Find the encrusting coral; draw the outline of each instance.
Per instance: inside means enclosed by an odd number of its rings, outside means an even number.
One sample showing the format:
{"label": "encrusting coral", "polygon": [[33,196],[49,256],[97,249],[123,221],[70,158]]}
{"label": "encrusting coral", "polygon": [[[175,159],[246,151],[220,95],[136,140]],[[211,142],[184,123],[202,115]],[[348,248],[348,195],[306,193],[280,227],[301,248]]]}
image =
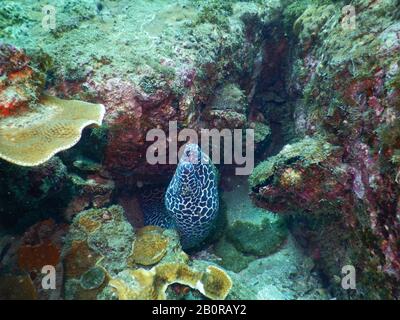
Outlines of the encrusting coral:
{"label": "encrusting coral", "polygon": [[81,212],[74,219],[63,249],[63,261],[65,273],[65,290],[64,294],[66,299],[118,299],[122,300],[141,299],[170,299],[167,289],[171,284],[180,284],[197,290],[206,297],[212,299],[225,299],[232,287],[232,281],[225,271],[203,260],[190,260],[189,256],[182,251],[177,231],[148,226],[135,231],[126,219],[122,207],[118,206],[112,206],[108,208],[94,209]]}
{"label": "encrusting coral", "polygon": [[166,254],[169,241],[168,237],[163,234],[164,229],[154,226],[147,226],[138,230],[136,235],[137,237],[133,245],[132,254],[128,259],[133,263],[138,264],[146,266],[153,265],[161,260]]}
{"label": "encrusting coral", "polygon": [[164,300],[167,298],[166,291],[169,285],[176,283],[189,286],[200,291],[206,297],[217,300],[225,299],[232,287],[232,281],[228,275],[221,269],[215,266],[207,266],[204,270],[181,263],[167,263],[155,267],[149,270],[143,269],[129,270],[125,270],[116,278],[110,280],[109,284],[114,290],[120,300],[143,299],[151,299]]}
{"label": "encrusting coral", "polygon": [[[312,138],[307,137],[296,143],[290,145],[286,145],[279,154],[259,164],[254,170],[249,178],[250,187],[254,188],[265,183],[271,178],[278,166],[295,161],[299,160],[303,162],[305,166],[317,164],[328,157],[333,150],[333,146],[328,143],[322,136],[316,136]],[[298,173],[286,171],[286,178],[293,182],[301,178],[296,174]]]}
{"label": "encrusting coral", "polygon": [[[7,237],[0,240],[0,250],[2,253],[0,264],[0,299],[4,300],[13,299],[32,299],[47,300],[60,299],[63,277],[63,268],[61,258],[61,251],[63,243],[63,239],[68,229],[67,224],[57,224],[53,219],[48,219],[40,222],[30,227],[23,235],[19,236]],[[46,290],[42,284],[43,275],[42,271],[44,266],[50,266],[54,267],[57,276],[55,280],[56,286],[55,290]]]}
{"label": "encrusting coral", "polygon": [[100,104],[93,104],[75,100],[64,100],[48,96],[42,96],[37,107],[21,114],[0,118],[0,158],[4,159],[12,163],[24,166],[36,166],[45,162],[57,153],[70,148],[76,144],[80,139],[83,129],[87,126],[93,124],[101,125],[105,111],[104,106]]}

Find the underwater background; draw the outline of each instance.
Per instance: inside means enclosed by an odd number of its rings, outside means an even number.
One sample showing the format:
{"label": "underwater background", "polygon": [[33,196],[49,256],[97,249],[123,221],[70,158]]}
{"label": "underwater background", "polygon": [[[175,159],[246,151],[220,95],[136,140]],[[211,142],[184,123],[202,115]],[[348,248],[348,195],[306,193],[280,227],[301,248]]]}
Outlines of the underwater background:
{"label": "underwater background", "polygon": [[[399,299],[400,291],[400,1],[274,0],[0,0],[0,299],[159,299],[184,300],[209,299],[260,300]],[[168,133],[172,122],[182,129],[254,130],[255,168],[249,176],[235,174],[236,164],[212,164],[210,159],[194,165],[191,160],[205,157],[197,145],[188,145],[179,163],[149,164],[147,153],[152,143],[145,138],[150,129],[160,129]],[[55,271],[55,284],[43,279]]]}

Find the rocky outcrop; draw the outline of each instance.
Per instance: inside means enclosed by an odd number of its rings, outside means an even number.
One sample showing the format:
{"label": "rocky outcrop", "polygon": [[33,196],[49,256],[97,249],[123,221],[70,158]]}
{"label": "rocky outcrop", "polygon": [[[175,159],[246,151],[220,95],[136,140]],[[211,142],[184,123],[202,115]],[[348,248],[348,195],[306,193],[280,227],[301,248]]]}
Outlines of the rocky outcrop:
{"label": "rocky outcrop", "polygon": [[[145,158],[146,150],[150,143],[146,141],[146,133],[151,129],[159,128],[168,131],[170,121],[178,121],[178,126],[198,129],[218,127],[229,128],[248,128],[255,125],[248,117],[248,102],[246,98],[254,84],[262,56],[260,49],[263,24],[274,19],[272,8],[278,6],[280,2],[264,4],[235,2],[221,5],[219,1],[211,1],[204,3],[190,2],[177,4],[173,1],[150,3],[146,1],[137,1],[133,4],[126,0],[97,7],[96,1],[86,0],[81,3],[61,1],[57,8],[57,21],[56,28],[43,37],[43,28],[27,19],[24,26],[30,28],[30,40],[40,38],[44,49],[54,62],[50,70],[51,77],[47,79],[49,91],[59,96],[78,98],[104,104],[106,108],[105,120],[108,131],[104,162],[104,167],[118,180],[130,175],[148,173],[149,166]],[[34,52],[34,42],[6,33],[5,40]],[[259,119],[260,142],[269,134]],[[158,167],[152,166],[150,171],[154,174],[166,173],[167,166]],[[28,5],[27,11],[37,9],[42,5],[40,1]],[[10,15],[15,6],[7,6],[4,14]],[[127,12],[123,19],[116,19],[120,12]],[[90,26],[82,35],[82,30],[89,22]],[[244,80],[249,74],[249,80]]]}
{"label": "rocky outcrop", "polygon": [[[299,142],[287,146],[276,156],[259,165],[250,179],[256,203],[273,211],[291,213],[292,230],[314,258],[320,270],[327,278],[335,295],[339,297],[368,298],[393,298],[399,296],[400,265],[399,228],[398,147],[399,82],[399,76],[398,1],[369,2],[365,1],[350,1],[356,11],[356,25],[347,24],[349,16],[343,16],[341,3],[324,4],[317,2],[309,5],[306,1],[296,1],[286,8],[284,16],[293,37],[291,45],[294,53],[290,59],[292,68],[288,74],[288,89],[296,101],[294,114],[297,134],[306,137]],[[341,287],[341,268],[346,265],[353,265],[357,272],[357,290],[344,291]]]}
{"label": "rocky outcrop", "polygon": [[247,196],[248,190],[248,184],[245,177],[229,177],[225,183],[222,195],[222,210],[226,217],[226,224],[222,238],[214,245],[215,254],[220,257],[219,263],[224,267],[235,272],[238,272],[246,268],[251,261],[273,254],[284,244],[287,236],[287,227],[283,218],[269,211],[256,207]]}
{"label": "rocky outcrop", "polygon": [[[60,1],[56,6],[57,16],[55,29],[47,29],[41,24],[28,18],[31,12],[40,12],[45,2],[41,1],[19,5],[7,0],[0,10],[0,24],[9,24],[2,31],[2,39],[7,45],[2,45],[2,71],[8,78],[0,78],[0,88],[13,89],[18,83],[19,101],[37,102],[43,89],[55,96],[104,104],[106,111],[102,128],[86,128],[78,145],[58,155],[67,169],[68,203],[60,202],[55,213],[71,216],[82,210],[108,203],[111,197],[110,190],[116,188],[119,197],[121,191],[134,190],[137,184],[167,181],[175,166],[150,166],[146,160],[146,149],[153,142],[146,142],[146,132],[160,127],[168,133],[170,121],[177,121],[178,129],[187,128],[255,128],[257,145],[265,144],[271,133],[266,119],[252,113],[250,104],[263,63],[264,54],[262,48],[263,26],[277,18],[272,9],[279,7],[279,1],[263,4],[254,2],[222,4],[218,1],[177,3],[173,1],[150,2],[146,1],[124,1],[105,3],[100,6],[94,0],[76,1]],[[1,90],[1,113],[13,113],[16,105],[13,97]],[[0,161],[0,166],[6,168],[8,174],[0,177],[4,180],[14,179],[12,167]],[[58,177],[50,177],[45,181],[52,181]],[[127,12],[123,18],[119,12]],[[0,208],[7,212],[12,209]],[[25,201],[32,202],[28,196]]]}

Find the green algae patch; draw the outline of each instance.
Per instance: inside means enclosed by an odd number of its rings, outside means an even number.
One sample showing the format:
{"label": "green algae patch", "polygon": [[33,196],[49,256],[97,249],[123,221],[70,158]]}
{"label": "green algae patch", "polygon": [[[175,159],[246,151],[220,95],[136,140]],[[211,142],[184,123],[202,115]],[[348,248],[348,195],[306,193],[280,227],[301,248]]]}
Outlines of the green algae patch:
{"label": "green algae patch", "polygon": [[247,109],[247,104],[246,97],[243,91],[235,84],[230,83],[217,90],[215,97],[211,104],[211,108],[217,110],[233,110],[239,112],[245,112]]}
{"label": "green algae patch", "polygon": [[98,288],[103,284],[106,277],[105,271],[102,268],[98,267],[94,267],[83,274],[80,280],[81,287],[87,290],[97,289]]}
{"label": "green algae patch", "polygon": [[258,224],[251,221],[235,221],[229,229],[227,235],[228,239],[233,243],[238,250],[244,253],[259,256],[265,256],[276,252],[285,240],[287,235],[287,228],[282,218],[274,214],[261,209],[259,211],[263,211],[263,216]]}
{"label": "green algae patch", "polygon": [[335,18],[335,13],[336,9],[334,5],[326,5],[318,6],[312,5],[307,7],[303,14],[294,22],[293,29],[294,33],[298,35],[300,40],[303,41],[309,40],[313,35],[318,34],[322,30],[326,23],[333,20],[332,17]]}
{"label": "green algae patch", "polygon": [[333,152],[333,146],[320,136],[313,137],[307,137],[297,143],[286,145],[278,155],[271,157],[267,160],[259,164],[253,171],[249,179],[250,188],[254,188],[267,182],[269,178],[271,178],[278,167],[296,161],[301,161],[304,167],[322,162],[324,160]]}
{"label": "green algae patch", "polygon": [[201,3],[200,7],[200,11],[198,16],[194,24],[198,24],[209,23],[214,24],[224,28],[229,28],[229,18],[233,13],[233,7],[232,5],[234,1],[205,0],[207,1],[194,1],[200,4]]}
{"label": "green algae patch", "polygon": [[245,255],[236,248],[233,244],[224,237],[214,247],[216,255],[222,259],[218,263],[223,267],[234,272],[239,272],[246,268],[252,261],[256,260],[256,256],[249,255]]}
{"label": "green algae patch", "polygon": [[222,193],[222,197],[223,201],[226,205],[226,217],[227,221],[224,236],[215,244],[215,252],[222,260],[217,262],[222,266],[235,272],[239,272],[248,266],[249,263],[260,257],[269,255],[277,251],[286,240],[288,232],[284,218],[266,210],[256,207],[251,201],[248,195],[248,184],[246,178],[242,177],[230,177],[225,179],[231,185],[231,190],[227,190]]}
{"label": "green algae patch", "polygon": [[[236,7],[246,7],[242,1],[179,1],[167,0],[105,1],[99,10],[99,2],[95,0],[75,1],[61,1],[57,6],[57,21],[55,29],[48,31],[38,22],[43,18],[41,11],[46,1],[34,1],[21,5],[5,0],[5,5],[0,8],[0,35],[4,35],[4,41],[36,53],[38,47],[55,59],[51,71],[50,83],[56,83],[61,80],[72,82],[83,82],[90,76],[97,83],[102,83],[105,79],[120,78],[135,84],[147,94],[154,94],[159,90],[187,90],[182,81],[184,74],[195,68],[200,79],[202,73],[207,74],[211,63],[216,65],[212,73],[227,70],[228,58],[240,72],[245,64],[241,56],[244,38],[241,17],[235,14]],[[87,96],[93,98],[96,94],[90,86],[86,86],[79,97]],[[265,6],[254,4],[259,17],[268,15]],[[27,16],[36,17],[31,20]],[[29,30],[28,37],[25,30]]]}
{"label": "green algae patch", "polygon": [[271,130],[269,126],[261,122],[255,122],[254,125],[254,141],[256,144],[260,143],[264,141],[270,136],[271,132]]}

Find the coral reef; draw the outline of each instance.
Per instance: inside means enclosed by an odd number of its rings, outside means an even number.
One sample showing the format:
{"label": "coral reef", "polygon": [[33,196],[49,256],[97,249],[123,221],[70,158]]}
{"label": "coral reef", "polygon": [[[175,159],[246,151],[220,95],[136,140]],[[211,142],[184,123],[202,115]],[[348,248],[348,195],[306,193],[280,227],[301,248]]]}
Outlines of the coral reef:
{"label": "coral reef", "polygon": [[[260,299],[398,299],[400,284],[400,166],[400,25],[399,0],[316,0],[229,0],[136,0],[61,0],[53,4],[57,13],[55,28],[47,28],[42,22],[45,0],[29,1],[1,0],[0,13],[0,299]],[[181,249],[193,248],[176,231],[144,224],[140,195],[157,186],[166,187],[174,172],[174,165],[150,165],[146,160],[146,133],[153,128],[169,131],[171,121],[177,122],[177,129],[254,129],[257,166],[247,182],[231,177],[231,167],[223,164],[218,168],[222,178],[219,185],[212,178],[215,188],[221,188],[221,212],[207,240],[195,230],[187,238],[201,245],[188,255]],[[41,288],[41,268],[47,264],[54,265],[57,272],[57,290],[49,292]],[[341,285],[342,267],[353,264],[357,277],[357,290],[344,290]],[[350,17],[347,5],[353,6],[357,15]]]}
{"label": "coral reef", "polygon": [[[0,265],[0,299],[60,299],[62,296],[63,270],[62,257],[61,255],[63,243],[63,239],[68,229],[67,224],[58,224],[53,220],[44,220],[32,226],[20,237],[9,237],[3,238],[4,243],[0,247],[3,255]],[[49,265],[53,266],[57,275],[55,290],[45,290],[42,285],[42,268]]]}
{"label": "coral reef", "polygon": [[132,227],[127,221],[121,206],[112,206],[108,208],[86,210],[76,215],[68,233],[62,254],[65,273],[65,299],[168,299],[167,288],[171,285],[177,283],[197,289],[205,296],[212,299],[224,299],[229,292],[232,285],[230,278],[223,270],[204,261],[196,260],[191,261],[188,255],[181,250],[178,234],[174,231],[152,226],[143,227],[134,232]]}
{"label": "coral reef", "polygon": [[125,219],[123,209],[118,206],[111,206],[111,207],[99,209],[91,209],[80,213],[75,216],[72,223],[63,248],[63,262],[65,273],[65,286],[64,295],[65,299],[96,299],[106,286],[112,276],[126,268],[128,264],[127,260],[131,252],[133,242],[135,238],[134,232],[132,227]]}
{"label": "coral reef", "polygon": [[8,116],[19,113],[29,107],[31,103],[36,103],[44,85],[45,75],[44,71],[39,71],[34,63],[25,53],[10,45],[0,43],[0,120]]}
{"label": "coral reef", "polygon": [[[295,131],[305,139],[284,148],[280,154],[267,160],[257,167],[250,179],[254,199],[258,205],[277,212],[290,213],[291,227],[296,237],[314,259],[317,267],[326,277],[334,295],[341,298],[393,299],[399,296],[399,269],[398,170],[395,153],[398,147],[396,116],[398,112],[398,64],[399,46],[398,33],[398,1],[369,2],[361,1],[350,1],[356,11],[356,25],[344,24],[349,17],[343,16],[341,2],[319,1],[312,4],[306,1],[293,2],[284,13],[288,29],[293,34],[292,45],[296,47],[287,76],[289,92],[295,100]],[[340,286],[341,267],[352,264],[357,270],[357,290],[345,291]],[[326,142],[318,143],[322,137]]]}
{"label": "coral reef", "polygon": [[[300,207],[306,210],[312,210],[311,204],[315,201],[319,201],[324,197],[328,200],[333,201],[337,201],[338,191],[334,187],[334,181],[342,181],[347,178],[341,176],[342,172],[338,170],[336,174],[321,168],[321,162],[336,161],[328,158],[333,152],[333,147],[321,137],[316,136],[312,138],[307,137],[300,141],[290,145],[286,145],[280,153],[259,164],[255,169],[249,179],[250,186],[257,195],[269,204],[265,207],[276,212],[282,211],[282,207],[288,207],[292,202],[287,203],[287,197],[293,195],[297,202],[293,202],[293,208],[294,211]],[[323,188],[319,189],[313,188],[313,184],[316,178],[324,174],[330,176],[330,181]],[[278,185],[280,189],[285,190],[284,194],[272,186]],[[311,188],[304,188],[308,186]]]}
{"label": "coral reef", "polygon": [[[101,125],[104,114],[104,106],[71,100],[64,100],[44,95],[45,73],[50,64],[50,59],[46,54],[36,53],[31,58],[23,51],[9,45],[0,44],[0,157],[15,165],[30,166],[34,168],[22,168],[2,162],[0,163],[2,174],[0,178],[2,205],[0,209],[1,215],[0,219],[7,224],[12,224],[18,221],[22,222],[21,226],[36,222],[50,214],[40,208],[45,204],[52,208],[54,214],[64,210],[63,206],[72,206],[68,203],[76,190],[82,192],[83,187],[74,184],[66,166],[60,158],[53,156],[60,151],[67,149],[76,144],[81,137],[83,128],[91,124]],[[97,198],[97,206],[101,202]],[[14,205],[19,202],[19,207]]]}
{"label": "coral reef", "polygon": [[[149,172],[144,156],[148,144],[145,140],[145,133],[152,128],[168,129],[168,121],[177,120],[182,125],[199,129],[206,127],[212,128],[216,122],[231,128],[246,128],[250,126],[246,111],[247,105],[246,96],[251,87],[240,79],[247,75],[253,74],[259,52],[256,44],[261,42],[262,22],[274,19],[270,12],[270,6],[277,7],[277,3],[268,4],[235,2],[223,4],[219,1],[207,3],[164,1],[105,1],[99,10],[95,0],[80,1],[61,1],[57,6],[57,21],[55,30],[47,31],[39,24],[27,19],[21,19],[20,29],[29,29],[29,38],[6,33],[4,41],[34,52],[37,41],[53,61],[49,71],[48,87],[50,93],[58,96],[100,103],[106,106],[105,123],[109,129],[106,140],[105,166],[115,179],[123,179],[128,174]],[[235,110],[211,110],[225,101],[215,99],[214,91],[219,87],[222,95],[228,92],[233,95],[225,103],[235,101]],[[11,3],[1,11],[5,17],[18,16],[18,5]],[[42,1],[23,5],[27,14],[41,10]],[[215,115],[204,117],[206,123],[199,123],[198,119],[204,108],[210,109]],[[150,168],[153,174],[164,173],[171,168],[164,166]],[[123,18],[118,15],[121,11],[126,13]]]}
{"label": "coral reef", "polygon": [[[0,179],[0,195],[1,199],[0,214],[0,222],[6,226],[19,228],[23,230],[33,224],[46,218],[55,217],[63,211],[63,207],[68,205],[73,193],[73,188],[68,175],[68,169],[59,157],[55,156],[44,164],[36,167],[21,167],[5,162],[0,163],[1,172]],[[14,205],[18,202],[18,206]]]}
{"label": "coral reef", "polygon": [[58,152],[69,148],[76,144],[80,139],[83,128],[92,124],[101,125],[105,113],[103,105],[95,105],[78,101],[67,101],[52,97],[41,95],[44,84],[44,73],[35,69],[30,64],[30,59],[21,51],[7,45],[1,44],[0,49],[0,73],[1,77],[0,90],[0,158],[22,166],[36,166],[45,162]]}
{"label": "coral reef", "polygon": [[96,172],[88,175],[85,179],[76,174],[70,174],[69,179],[71,183],[71,187],[74,191],[70,201],[63,212],[64,217],[69,221],[78,213],[86,209],[93,208],[103,208],[111,203],[115,187],[113,180],[103,177]]}
{"label": "coral reef", "polygon": [[163,233],[163,229],[155,226],[148,226],[139,230],[136,234],[136,239],[134,243],[131,256],[129,258],[130,264],[136,264],[146,266],[153,265],[160,261],[166,254],[169,240]]}
{"label": "coral reef", "polygon": [[[133,227],[125,220],[123,208],[116,206],[112,206],[108,208],[92,209],[79,213],[74,219],[69,232],[64,249],[65,260],[64,264],[67,275],[82,276],[82,274],[88,270],[89,261],[85,261],[89,258],[83,252],[87,251],[91,252],[89,260],[95,260],[95,257],[101,257],[101,265],[105,268],[112,274],[122,269],[126,266],[126,261],[130,253],[132,244],[134,237]],[[83,260],[77,258],[75,255],[81,256]]]}
{"label": "coral reef", "polygon": [[247,126],[247,111],[248,105],[245,94],[237,85],[228,83],[221,88],[216,89],[215,95],[208,107],[209,111],[205,111],[205,115],[212,128],[224,129],[229,128],[229,129],[244,128]]}
{"label": "coral reef", "polygon": [[199,261],[196,266],[188,266],[187,264],[169,263],[159,265],[149,270],[141,269],[122,271],[116,279],[111,279],[109,284],[114,290],[119,300],[130,300],[134,299],[147,300],[165,300],[167,297],[165,293],[168,286],[175,283],[185,285],[198,290],[206,297],[211,299],[220,300],[225,299],[229,292],[232,286],[232,282],[229,276],[221,269],[213,265],[206,267],[203,264],[203,270],[198,267],[202,265]]}
{"label": "coral reef", "polygon": [[[132,4],[128,1],[105,1],[99,10],[96,1],[60,1],[57,5],[57,21],[55,30],[47,30],[39,23],[28,18],[35,12],[40,12],[45,3],[42,1],[20,4],[7,0],[0,10],[1,24],[6,25],[2,32],[4,42],[13,44],[21,50],[9,45],[1,45],[6,78],[2,78],[1,85],[11,89],[18,87],[25,95],[18,98],[22,101],[29,100],[30,106],[37,107],[43,90],[46,72],[46,89],[48,94],[64,98],[84,100],[104,104],[106,109],[103,126],[99,129],[90,129],[83,132],[80,144],[58,155],[67,169],[65,183],[57,185],[59,192],[69,195],[57,206],[56,215],[61,211],[68,219],[81,210],[107,205],[120,189],[134,186],[138,180],[137,173],[150,180],[149,175],[171,174],[173,169],[166,166],[153,166],[149,168],[144,156],[147,145],[144,134],[150,129],[157,128],[167,129],[169,120],[178,120],[179,127],[186,126],[198,129],[215,126],[213,117],[199,121],[204,109],[216,111],[229,128],[246,128],[254,125],[259,133],[257,141],[264,141],[268,134],[267,124],[259,119],[254,123],[248,116],[248,102],[246,98],[252,86],[240,80],[247,75],[256,75],[260,61],[260,51],[256,44],[261,43],[261,20],[269,21],[275,18],[269,13],[269,6],[257,3],[232,3],[222,6],[217,2],[204,4],[186,0],[178,4],[173,1],[138,1]],[[10,170],[5,178],[11,187],[14,170]],[[8,75],[14,73],[18,75],[30,74],[19,80]],[[15,185],[16,192],[26,195],[27,201],[31,202],[31,196],[24,193]],[[18,157],[31,156],[31,152],[19,152]],[[127,13],[123,18],[118,15],[121,10]],[[54,181],[59,177],[49,177],[45,180]],[[4,120],[11,119],[14,114],[10,113]],[[39,204],[49,203],[47,197]],[[2,211],[14,211],[9,208],[1,208]],[[221,93],[216,98],[215,90]],[[19,164],[38,161],[23,161]],[[127,34],[136,34],[133,38]],[[60,141],[54,141],[60,147]],[[29,53],[29,58],[23,53]]]}
{"label": "coral reef", "polygon": [[81,138],[82,130],[87,126],[93,124],[101,125],[104,114],[104,107],[101,105],[96,105],[74,100],[62,100],[54,97],[44,96],[38,101],[37,109],[25,112],[16,116],[7,116],[0,120],[0,157],[10,162],[24,166],[36,166],[45,162],[57,153],[63,150],[68,149],[75,145]]}

